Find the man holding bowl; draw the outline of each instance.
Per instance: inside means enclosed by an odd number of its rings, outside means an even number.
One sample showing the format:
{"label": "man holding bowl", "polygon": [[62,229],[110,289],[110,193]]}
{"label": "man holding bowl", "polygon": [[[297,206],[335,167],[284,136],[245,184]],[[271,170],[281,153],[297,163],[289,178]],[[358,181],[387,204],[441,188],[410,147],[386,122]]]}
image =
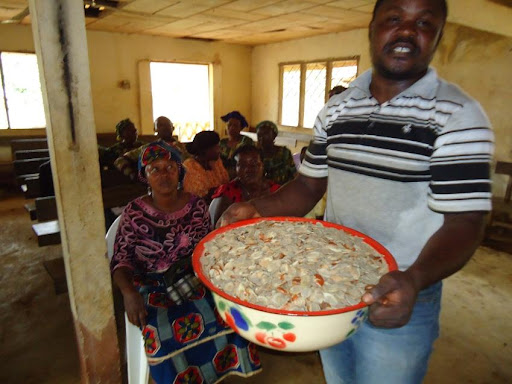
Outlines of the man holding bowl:
{"label": "man holding bowl", "polygon": [[438,336],[442,280],[462,268],[478,246],[483,227],[485,213],[491,209],[490,163],[493,150],[493,136],[488,119],[479,104],[455,86],[442,80],[429,65],[440,42],[447,16],[446,0],[377,0],[369,28],[370,48],[373,68],[357,78],[345,92],[332,97],[320,112],[315,124],[314,137],[297,177],[272,195],[231,206],[220,219],[221,225],[252,217],[267,216],[304,216],[328,190],[325,220],[342,224],[364,233],[381,243],[395,256],[400,270],[385,274],[376,286],[363,295],[362,300],[370,306],[369,318],[354,336],[333,347],[320,351],[327,383],[402,384],[421,383],[426,372],[433,342]]}

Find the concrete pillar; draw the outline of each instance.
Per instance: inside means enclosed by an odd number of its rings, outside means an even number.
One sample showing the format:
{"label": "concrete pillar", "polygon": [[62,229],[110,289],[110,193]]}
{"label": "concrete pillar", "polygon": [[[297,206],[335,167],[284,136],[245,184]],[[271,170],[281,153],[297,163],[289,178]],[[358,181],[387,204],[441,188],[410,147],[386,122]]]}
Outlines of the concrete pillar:
{"label": "concrete pillar", "polygon": [[104,236],[105,232],[96,135],[91,93],[88,55],[83,5],[81,0],[30,0],[29,4],[36,50],[39,65],[47,125],[47,132],[53,175],[71,308],[73,314],[81,364],[82,383],[121,383],[119,351],[114,316],[111,286]]}

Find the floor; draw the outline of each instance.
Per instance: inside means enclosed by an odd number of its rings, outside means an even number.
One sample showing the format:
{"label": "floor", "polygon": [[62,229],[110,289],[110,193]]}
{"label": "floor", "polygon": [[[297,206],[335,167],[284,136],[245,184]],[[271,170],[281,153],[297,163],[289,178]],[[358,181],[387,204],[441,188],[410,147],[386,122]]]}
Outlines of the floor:
{"label": "floor", "polygon": [[[71,313],[67,294],[55,295],[51,281],[43,266],[43,261],[59,257],[61,246],[38,247],[36,239],[31,230],[31,222],[23,206],[25,200],[19,196],[8,195],[0,193],[0,287],[0,383],[76,384],[80,382],[78,361]],[[474,257],[463,270],[445,281],[441,335],[436,344],[425,383],[430,384],[474,383],[479,384],[503,384],[512,382],[512,255],[481,246]],[[315,353],[299,354],[287,354],[262,350],[261,355],[264,367],[263,373],[246,380],[234,377],[224,381],[229,384],[277,383],[284,384],[324,384],[319,357]]]}

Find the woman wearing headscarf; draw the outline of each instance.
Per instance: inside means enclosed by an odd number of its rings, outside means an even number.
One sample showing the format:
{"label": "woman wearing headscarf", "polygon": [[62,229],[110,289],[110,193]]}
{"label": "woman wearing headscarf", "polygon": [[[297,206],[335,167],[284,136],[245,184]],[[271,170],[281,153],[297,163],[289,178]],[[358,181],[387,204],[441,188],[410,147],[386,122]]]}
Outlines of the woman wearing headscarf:
{"label": "woman wearing headscarf", "polygon": [[229,181],[229,176],[220,158],[219,135],[213,131],[204,131],[196,134],[193,141],[185,146],[187,150],[192,157],[184,161],[184,164],[187,174],[184,180],[184,190],[188,192],[204,198],[209,204],[211,200],[211,196],[217,187]]}
{"label": "woman wearing headscarf", "polygon": [[244,116],[239,111],[233,111],[221,117],[222,120],[227,123],[227,128],[228,138],[224,138],[220,140],[220,155],[223,162],[224,166],[228,172],[230,180],[236,177],[236,163],[233,157],[236,150],[242,146],[255,144],[251,138],[240,133],[248,124]]}
{"label": "woman wearing headscarf", "polygon": [[264,168],[260,150],[257,147],[250,145],[240,147],[235,153],[234,157],[236,164],[237,177],[233,180],[226,184],[221,185],[215,192],[212,197],[212,202],[210,205],[210,213],[212,217],[212,223],[215,224],[225,210],[233,203],[248,201],[252,199],[267,195],[279,189],[280,185],[264,177]]}
{"label": "woman wearing headscarf", "polygon": [[[173,148],[162,142],[153,142],[142,151],[139,163],[139,178],[150,186],[148,195],[137,198],[126,206],[122,214],[116,237],[111,267],[114,281],[121,291],[127,316],[130,322],[141,328],[144,344],[152,378],[158,384],[193,382],[213,384],[232,374],[246,377],[258,372],[261,368],[255,346],[242,338],[225,325],[217,314],[211,294],[196,278],[191,268],[191,255],[196,245],[211,229],[208,207],[203,199],[183,191],[181,187],[185,172],[179,153]],[[243,360],[244,364],[236,363]]]}
{"label": "woman wearing headscarf", "polygon": [[265,174],[267,178],[272,180],[278,184],[283,185],[294,178],[296,173],[296,167],[290,150],[286,147],[274,145],[274,141],[278,134],[278,129],[276,124],[271,121],[266,120],[259,123],[256,127],[258,142],[258,146],[262,151]]}
{"label": "woman wearing headscarf", "polygon": [[114,161],[125,153],[146,144],[139,140],[138,139],[138,134],[137,129],[132,121],[129,118],[122,120],[116,125],[116,137],[117,143],[101,151],[100,148],[100,162],[102,166],[106,166],[110,168],[114,168]]}

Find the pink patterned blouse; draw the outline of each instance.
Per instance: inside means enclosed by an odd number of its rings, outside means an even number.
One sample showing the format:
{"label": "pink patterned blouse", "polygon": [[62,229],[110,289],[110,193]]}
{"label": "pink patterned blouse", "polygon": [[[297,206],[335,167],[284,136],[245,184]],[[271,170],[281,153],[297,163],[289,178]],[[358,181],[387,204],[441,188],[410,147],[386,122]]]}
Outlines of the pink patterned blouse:
{"label": "pink patterned blouse", "polygon": [[188,203],[181,210],[171,213],[162,212],[156,209],[139,197],[128,204],[122,214],[114,245],[114,255],[111,262],[111,271],[113,272],[120,267],[127,267],[138,273],[165,272],[175,261],[190,256],[198,243],[211,229],[211,223],[207,205],[204,200],[196,196],[192,196]]}

